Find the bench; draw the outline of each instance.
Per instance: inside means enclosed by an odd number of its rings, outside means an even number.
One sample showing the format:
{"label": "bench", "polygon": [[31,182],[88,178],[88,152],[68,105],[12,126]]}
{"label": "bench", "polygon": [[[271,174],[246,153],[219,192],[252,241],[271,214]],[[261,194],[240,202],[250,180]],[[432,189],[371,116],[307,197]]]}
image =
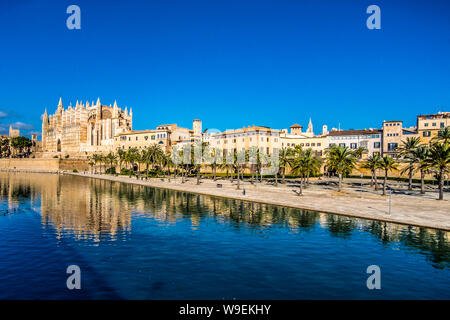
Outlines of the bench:
{"label": "bench", "polygon": [[217,184],[217,188],[222,188],[222,184]]}

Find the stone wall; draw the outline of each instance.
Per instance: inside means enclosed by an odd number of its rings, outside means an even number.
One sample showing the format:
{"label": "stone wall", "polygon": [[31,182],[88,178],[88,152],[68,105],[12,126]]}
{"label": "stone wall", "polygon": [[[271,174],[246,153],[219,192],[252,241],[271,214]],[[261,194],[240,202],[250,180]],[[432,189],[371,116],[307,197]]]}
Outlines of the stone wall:
{"label": "stone wall", "polygon": [[88,160],[83,159],[56,159],[34,158],[25,158],[23,159],[0,159],[0,170],[4,171],[7,170],[15,171],[44,172],[72,171],[75,169],[80,172],[89,170]]}
{"label": "stone wall", "polygon": [[59,169],[59,159],[41,159],[26,158],[22,159],[0,159],[0,170],[18,170],[22,171],[43,172],[57,172]]}

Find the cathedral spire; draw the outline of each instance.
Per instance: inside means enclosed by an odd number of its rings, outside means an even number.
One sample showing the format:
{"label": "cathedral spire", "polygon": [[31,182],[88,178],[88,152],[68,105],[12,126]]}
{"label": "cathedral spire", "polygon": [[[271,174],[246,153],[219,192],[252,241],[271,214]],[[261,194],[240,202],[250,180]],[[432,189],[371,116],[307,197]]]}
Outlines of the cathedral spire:
{"label": "cathedral spire", "polygon": [[308,132],[312,133],[313,131],[313,127],[312,123],[311,118],[309,120],[307,132]]}
{"label": "cathedral spire", "polygon": [[98,98],[96,105],[96,106],[100,106],[101,105],[99,97]]}
{"label": "cathedral spire", "polygon": [[58,105],[58,109],[63,109],[62,98],[60,97]]}

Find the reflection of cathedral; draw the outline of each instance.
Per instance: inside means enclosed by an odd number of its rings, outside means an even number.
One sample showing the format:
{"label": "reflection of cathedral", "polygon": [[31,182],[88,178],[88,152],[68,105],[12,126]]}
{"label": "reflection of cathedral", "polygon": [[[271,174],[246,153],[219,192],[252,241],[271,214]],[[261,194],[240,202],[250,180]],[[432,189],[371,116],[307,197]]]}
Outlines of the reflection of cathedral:
{"label": "reflection of cathedral", "polygon": [[46,109],[43,117],[42,130],[42,147],[44,152],[93,152],[110,151],[113,147],[114,136],[120,133],[128,131],[132,129],[132,110],[128,113],[126,106],[124,110],[120,109],[115,101],[114,106],[107,106],[101,105],[99,98],[96,104],[87,102],[86,105],[77,102],[75,107],[69,106],[65,111],[61,99],[60,100],[56,112],[48,117]]}

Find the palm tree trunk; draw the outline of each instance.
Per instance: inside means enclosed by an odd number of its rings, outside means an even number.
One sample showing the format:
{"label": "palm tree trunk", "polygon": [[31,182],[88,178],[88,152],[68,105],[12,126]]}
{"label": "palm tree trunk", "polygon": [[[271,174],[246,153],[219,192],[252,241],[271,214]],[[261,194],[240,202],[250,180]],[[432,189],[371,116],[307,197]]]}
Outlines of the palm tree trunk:
{"label": "palm tree trunk", "polygon": [[300,190],[298,195],[302,195],[303,193],[303,181],[301,178],[300,183]]}
{"label": "palm tree trunk", "polygon": [[376,171],[374,173],[374,177],[375,191],[378,191],[378,185]]}
{"label": "palm tree trunk", "polygon": [[425,174],[423,170],[419,171],[421,172],[421,189],[420,193],[423,194],[425,194],[425,187],[424,182]]}
{"label": "palm tree trunk", "polygon": [[214,176],[213,180],[216,181],[216,164],[214,164],[213,169],[213,176]]}
{"label": "palm tree trunk", "polygon": [[374,183],[374,172],[372,169],[371,174],[372,172],[371,178],[370,187],[373,187]]}
{"label": "palm tree trunk", "polygon": [[286,169],[287,168],[283,167],[282,174],[282,184],[285,184],[286,183],[285,178],[285,173]]}
{"label": "palm tree trunk", "polygon": [[409,170],[409,179],[408,186],[408,190],[412,190],[412,184],[413,170],[411,167]]}
{"label": "palm tree trunk", "polygon": [[444,186],[444,168],[440,168],[439,175],[439,200],[443,200],[444,196],[443,192]]}
{"label": "palm tree trunk", "polygon": [[240,190],[240,185],[239,170],[240,172],[239,168],[239,165],[237,165],[237,190]]}
{"label": "palm tree trunk", "polygon": [[273,185],[278,186],[278,172],[276,172],[275,175],[275,184]]}
{"label": "palm tree trunk", "polygon": [[197,185],[201,184],[200,183],[200,168],[198,168],[197,173]]}
{"label": "palm tree trunk", "polygon": [[383,187],[383,194],[382,194],[383,196],[386,195],[386,189],[387,179],[387,175],[388,173],[386,169],[385,172]]}
{"label": "palm tree trunk", "polygon": [[340,192],[342,188],[342,173],[339,173],[339,178],[338,191]]}

